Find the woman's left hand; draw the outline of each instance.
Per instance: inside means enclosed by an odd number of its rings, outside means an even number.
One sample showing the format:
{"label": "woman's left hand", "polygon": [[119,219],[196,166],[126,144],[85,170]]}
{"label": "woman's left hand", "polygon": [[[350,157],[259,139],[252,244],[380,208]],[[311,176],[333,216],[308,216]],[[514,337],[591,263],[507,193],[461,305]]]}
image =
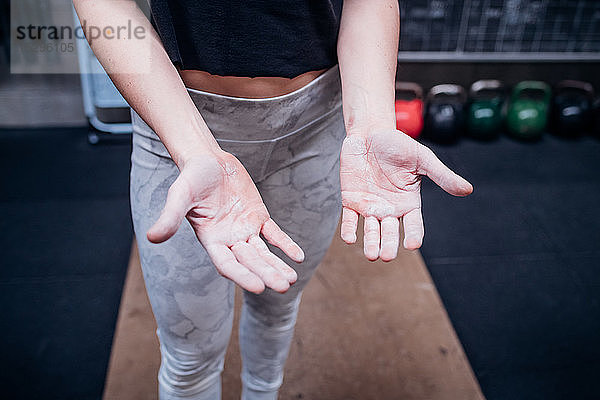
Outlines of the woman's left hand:
{"label": "woman's left hand", "polygon": [[466,196],[473,191],[472,185],[463,178],[453,172],[441,162],[429,148],[397,130],[385,130],[371,133],[366,135],[354,134],[345,139],[342,147],[340,172],[343,209],[341,232],[342,239],[347,243],[355,243],[359,215],[364,216],[364,254],[370,260],[390,261],[396,257],[399,244],[399,218],[402,218],[404,230],[404,247],[411,250],[421,247],[424,231],[421,210],[421,176],[426,175],[448,193],[457,196]]}

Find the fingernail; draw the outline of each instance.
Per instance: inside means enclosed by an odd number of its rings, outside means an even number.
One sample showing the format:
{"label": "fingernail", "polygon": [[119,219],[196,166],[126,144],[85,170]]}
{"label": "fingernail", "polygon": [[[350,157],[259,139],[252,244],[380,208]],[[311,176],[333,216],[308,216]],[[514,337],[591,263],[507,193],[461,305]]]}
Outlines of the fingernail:
{"label": "fingernail", "polygon": [[305,258],[305,255],[302,249],[298,246],[297,247],[297,260],[298,258],[299,262],[303,262]]}
{"label": "fingernail", "polygon": [[294,272],[288,272],[287,275],[287,279],[291,286],[296,280],[297,282],[297,274]]}
{"label": "fingernail", "polygon": [[357,239],[356,234],[349,235],[347,234],[343,234],[342,236],[342,240],[347,243],[350,244],[355,243]]}
{"label": "fingernail", "polygon": [[405,238],[404,241],[404,247],[408,250],[415,250],[419,248],[421,244],[415,239],[409,239]]}
{"label": "fingernail", "polygon": [[280,289],[277,289],[275,290],[281,293],[285,293],[288,290],[290,286],[289,282],[285,281],[285,282]]}

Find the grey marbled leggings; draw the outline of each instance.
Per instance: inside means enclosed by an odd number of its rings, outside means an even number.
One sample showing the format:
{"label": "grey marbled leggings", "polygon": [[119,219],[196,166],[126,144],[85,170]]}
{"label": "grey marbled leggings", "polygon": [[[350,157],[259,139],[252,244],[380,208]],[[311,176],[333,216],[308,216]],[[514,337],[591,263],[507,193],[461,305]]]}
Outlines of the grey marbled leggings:
{"label": "grey marbled leggings", "polygon": [[[221,147],[236,156],[245,166],[257,187],[271,216],[305,251],[305,261],[297,266],[275,247],[270,249],[298,271],[298,281],[283,295],[269,289],[259,295],[245,292],[240,324],[240,343],[243,363],[242,374],[242,400],[276,399],[283,377],[283,369],[291,341],[302,291],[329,247],[340,216],[339,155],[345,133],[341,108],[341,94],[338,67],[333,67],[303,88],[286,95],[265,99],[242,99],[189,90],[190,95]],[[220,374],[232,327],[234,284],[219,275],[186,220],[172,238],[161,244],[151,244],[144,234],[157,219],[165,202],[168,189],[180,172],[157,136],[132,109],[134,127],[130,193],[133,219],[147,291],[158,326],[162,360],[158,378],[160,399],[219,399],[221,390]]]}

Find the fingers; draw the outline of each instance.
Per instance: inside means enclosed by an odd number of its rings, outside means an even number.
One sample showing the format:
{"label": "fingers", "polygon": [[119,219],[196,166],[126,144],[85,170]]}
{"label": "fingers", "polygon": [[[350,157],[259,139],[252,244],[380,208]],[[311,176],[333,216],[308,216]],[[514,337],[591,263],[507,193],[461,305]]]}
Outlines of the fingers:
{"label": "fingers", "polygon": [[419,156],[421,163],[419,174],[427,175],[431,179],[444,190],[448,193],[455,196],[465,196],[471,194],[473,190],[473,186],[466,180],[455,173],[439,160],[437,156],[428,148],[424,146],[419,147],[420,152]]}
{"label": "fingers", "polygon": [[347,207],[343,207],[342,215],[341,228],[341,236],[344,241],[349,244],[355,243],[357,239],[356,233],[358,225],[358,219],[359,217],[357,212]]}
{"label": "fingers", "polygon": [[289,266],[281,259],[271,252],[263,240],[257,235],[252,235],[248,241],[248,243],[254,246],[260,256],[270,265],[276,269],[287,279],[290,284],[293,284],[297,279],[297,274],[295,270]]}
{"label": "fingers", "polygon": [[156,243],[160,243],[165,241],[174,235],[177,231],[181,223],[191,206],[189,198],[189,194],[182,180],[178,179],[170,186],[165,205],[159,218],[151,228],[147,231],[147,237],[150,242]]}
{"label": "fingers", "polygon": [[279,248],[294,261],[299,263],[304,260],[304,253],[298,244],[297,244],[284,232],[281,229],[271,218],[263,225],[261,232],[262,234],[269,243]]}
{"label": "fingers", "polygon": [[390,261],[397,257],[400,233],[399,230],[399,220],[395,217],[385,217],[381,222],[381,247],[379,256],[384,261]]}
{"label": "fingers", "polygon": [[[375,216],[368,216],[364,218],[364,253],[367,259],[374,261],[380,258],[384,261],[390,261],[397,257],[400,238],[399,219],[392,216],[385,217],[380,222]],[[409,211],[403,218],[404,232],[405,238],[403,243],[405,248],[409,250],[414,250],[421,246],[424,234],[424,227],[420,208]]]}
{"label": "fingers", "polygon": [[204,247],[220,274],[233,281],[241,287],[253,293],[261,293],[265,288],[263,281],[255,274],[239,263],[230,249],[224,245],[209,245]]}
{"label": "fingers", "polygon": [[289,283],[285,277],[276,269],[274,268],[261,257],[255,247],[246,242],[238,242],[231,247],[231,250],[238,261],[262,280],[266,286],[270,287],[276,291],[283,293],[290,287]]}
{"label": "fingers", "polygon": [[379,256],[380,244],[380,226],[379,222],[376,217],[370,216],[364,217],[364,238],[363,242],[364,248],[364,253],[367,259],[373,261],[377,260]]}
{"label": "fingers", "polygon": [[296,272],[268,250],[266,244],[257,236],[252,236],[248,242],[239,242],[230,248],[225,245],[206,245],[205,248],[220,274],[233,281],[241,287],[253,293],[261,293],[267,286],[279,292],[285,292],[297,278]]}
{"label": "fingers", "polygon": [[409,250],[415,250],[421,246],[424,234],[424,229],[422,217],[421,210],[420,208],[416,208],[405,214],[403,218],[404,236],[404,247]]}

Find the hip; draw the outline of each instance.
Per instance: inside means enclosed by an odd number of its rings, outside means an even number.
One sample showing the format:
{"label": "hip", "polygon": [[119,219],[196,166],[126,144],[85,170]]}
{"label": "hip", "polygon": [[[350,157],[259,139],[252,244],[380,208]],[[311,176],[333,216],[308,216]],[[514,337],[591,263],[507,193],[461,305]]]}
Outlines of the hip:
{"label": "hip", "polygon": [[[225,96],[188,88],[188,93],[222,149],[238,157],[255,181],[259,181],[277,169],[309,157],[314,157],[320,153],[329,154],[331,150],[338,148],[345,134],[341,107],[341,87],[338,67],[334,66],[303,87],[290,93],[275,97],[256,99]],[[152,156],[171,159],[156,133],[132,110],[133,136],[134,149],[132,159],[134,163]]]}

